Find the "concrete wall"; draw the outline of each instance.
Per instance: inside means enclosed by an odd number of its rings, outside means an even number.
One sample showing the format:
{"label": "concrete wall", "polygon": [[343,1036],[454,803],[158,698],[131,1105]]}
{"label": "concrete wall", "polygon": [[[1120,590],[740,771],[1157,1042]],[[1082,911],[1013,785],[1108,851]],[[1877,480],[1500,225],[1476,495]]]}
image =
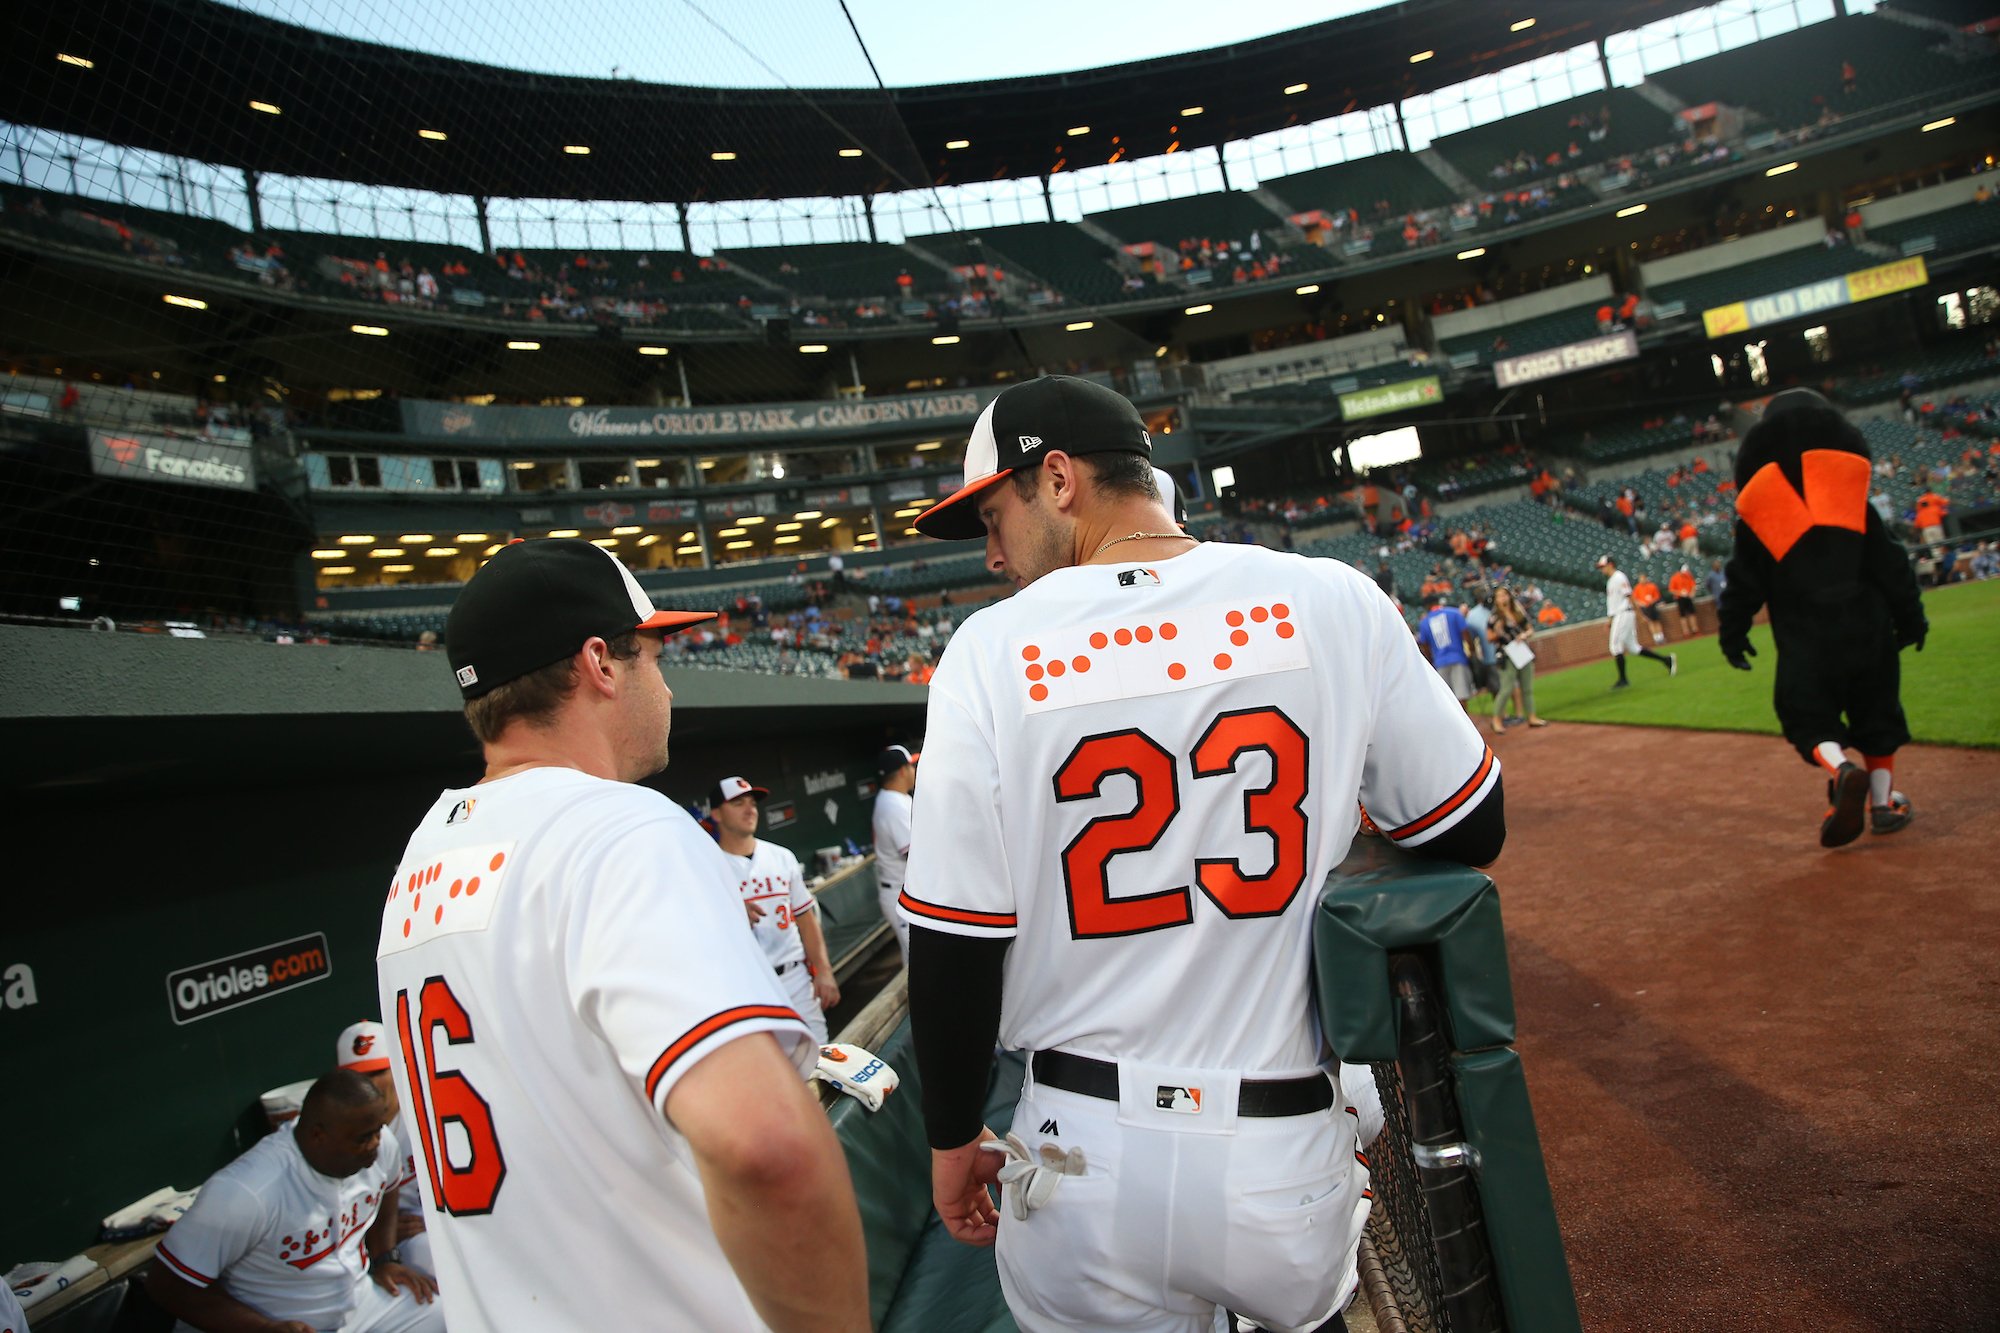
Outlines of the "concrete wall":
{"label": "concrete wall", "polygon": [[1810,218],[1783,227],[1647,263],[1642,266],[1643,281],[1648,291],[1659,285],[1728,268],[1823,243],[1827,228],[1822,219]]}
{"label": "concrete wall", "polygon": [[1983,184],[1990,184],[1990,176],[1983,174],[1959,179],[1878,200],[1862,206],[1860,211],[1867,226],[1880,226],[1954,207],[1971,201],[1976,190]]}
{"label": "concrete wall", "polygon": [[1453,311],[1433,317],[1433,329],[1440,340],[1494,329],[1544,315],[1588,305],[1600,304],[1612,295],[1612,284],[1609,275],[1599,274],[1583,280],[1470,309]]}

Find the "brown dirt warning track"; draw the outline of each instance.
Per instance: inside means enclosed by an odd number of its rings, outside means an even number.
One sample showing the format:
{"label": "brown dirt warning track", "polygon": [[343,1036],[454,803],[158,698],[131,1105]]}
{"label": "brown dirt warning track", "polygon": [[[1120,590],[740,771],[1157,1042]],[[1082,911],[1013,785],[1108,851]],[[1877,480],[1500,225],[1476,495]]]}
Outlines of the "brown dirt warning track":
{"label": "brown dirt warning track", "polygon": [[1524,1063],[1585,1328],[1595,1333],[1732,1330],[2000,1331],[2000,752],[1912,746],[1899,754],[1897,776],[1919,816],[1906,831],[1828,852],[1816,844],[1825,786],[1781,740],[1755,736],[1559,723],[1494,738],[1508,789],[1509,846],[1492,872],[1501,889]]}

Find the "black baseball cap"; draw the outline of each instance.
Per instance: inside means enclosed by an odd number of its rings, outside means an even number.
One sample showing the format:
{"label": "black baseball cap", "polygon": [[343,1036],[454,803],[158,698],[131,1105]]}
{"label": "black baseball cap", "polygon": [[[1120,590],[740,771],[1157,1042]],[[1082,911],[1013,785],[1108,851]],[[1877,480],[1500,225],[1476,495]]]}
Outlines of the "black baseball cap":
{"label": "black baseball cap", "polygon": [[568,657],[594,636],[608,638],[638,629],[672,631],[715,618],[715,612],[657,610],[622,562],[601,547],[576,539],[519,540],[503,547],[469,581],[454,604],[446,624],[446,650],[464,699],[475,699],[501,685]]}
{"label": "black baseball cap", "polygon": [[887,777],[899,772],[905,765],[916,763],[921,756],[900,745],[892,745],[880,752],[877,761],[878,776]]}
{"label": "black baseball cap", "polygon": [[1074,455],[1115,452],[1151,455],[1151,439],[1143,419],[1130,401],[1107,387],[1077,377],[1049,375],[1011,386],[995,398],[979,416],[969,438],[964,459],[964,486],[916,518],[914,526],[925,536],[952,541],[984,538],[986,528],[977,515],[977,498],[986,489],[1016,471],[1036,466],[1051,449]]}

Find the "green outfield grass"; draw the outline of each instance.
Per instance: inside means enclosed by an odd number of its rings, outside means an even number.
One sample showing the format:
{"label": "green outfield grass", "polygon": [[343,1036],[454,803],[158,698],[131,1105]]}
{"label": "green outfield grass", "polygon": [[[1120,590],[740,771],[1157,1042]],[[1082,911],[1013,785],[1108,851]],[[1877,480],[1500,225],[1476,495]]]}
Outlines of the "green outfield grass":
{"label": "green outfield grass", "polygon": [[[1550,720],[1659,726],[1780,734],[1771,702],[1775,657],[1768,628],[1758,625],[1750,636],[1758,654],[1749,673],[1735,671],[1724,661],[1713,635],[1670,646],[1680,655],[1679,674],[1671,679],[1658,664],[1639,658],[1627,663],[1632,688],[1614,692],[1615,666],[1607,659],[1537,676],[1536,701],[1540,715]],[[1926,592],[1924,600],[1931,629],[1924,651],[1902,653],[1902,697],[1913,735],[1919,742],[2000,748],[2000,579]],[[1475,712],[1491,712],[1483,696],[1475,705]]]}

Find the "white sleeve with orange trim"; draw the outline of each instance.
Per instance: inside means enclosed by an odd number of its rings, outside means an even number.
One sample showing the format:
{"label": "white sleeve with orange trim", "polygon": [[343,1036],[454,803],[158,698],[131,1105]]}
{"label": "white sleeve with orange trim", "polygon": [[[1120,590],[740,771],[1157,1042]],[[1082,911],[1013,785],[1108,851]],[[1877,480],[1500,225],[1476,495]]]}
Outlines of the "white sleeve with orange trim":
{"label": "white sleeve with orange trim", "polygon": [[156,1248],[156,1257],[173,1275],[197,1287],[206,1288],[217,1282],[268,1233],[273,1222],[263,1198],[226,1174],[217,1174],[200,1189],[192,1206],[161,1238]]}
{"label": "white sleeve with orange trim", "polygon": [[924,748],[923,774],[915,794],[914,831],[899,909],[910,924],[948,933],[985,938],[1010,938],[1017,933],[1016,898],[1003,834],[1001,777],[991,737],[975,710],[958,693],[966,677],[954,668],[953,650],[948,649],[930,688]]}
{"label": "white sleeve with orange trim", "polygon": [[1375,614],[1379,617],[1374,707],[1360,798],[1370,818],[1395,845],[1418,847],[1458,823],[1499,781],[1500,765],[1441,677],[1423,657],[1387,599],[1376,599]]}
{"label": "white sleeve with orange trim", "polygon": [[603,1037],[638,1094],[662,1109],[674,1084],[694,1063],[721,1046],[755,1031],[772,1031],[804,1075],[817,1060],[817,1047],[745,923],[736,878],[719,850],[684,813],[673,812],[606,842],[590,867],[578,867],[590,880],[588,891],[575,895],[560,945],[570,999],[580,1017]]}
{"label": "white sleeve with orange trim", "polygon": [[817,900],[805,884],[802,866],[796,855],[785,849],[788,863],[789,888],[789,902],[793,919],[817,907]]}

